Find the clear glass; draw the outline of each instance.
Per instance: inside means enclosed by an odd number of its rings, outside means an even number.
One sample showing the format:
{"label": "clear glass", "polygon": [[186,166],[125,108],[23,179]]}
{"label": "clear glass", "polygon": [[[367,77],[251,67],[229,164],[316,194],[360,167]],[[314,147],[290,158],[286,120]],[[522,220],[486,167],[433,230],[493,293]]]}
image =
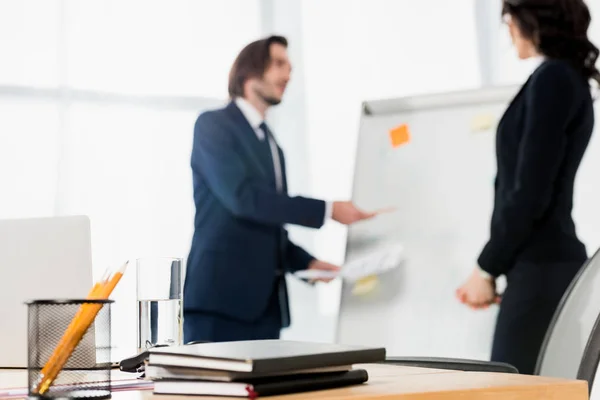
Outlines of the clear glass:
{"label": "clear glass", "polygon": [[137,260],[137,295],[138,329],[138,351],[143,351],[151,347],[159,345],[182,345],[183,339],[182,288],[182,258],[146,258]]}

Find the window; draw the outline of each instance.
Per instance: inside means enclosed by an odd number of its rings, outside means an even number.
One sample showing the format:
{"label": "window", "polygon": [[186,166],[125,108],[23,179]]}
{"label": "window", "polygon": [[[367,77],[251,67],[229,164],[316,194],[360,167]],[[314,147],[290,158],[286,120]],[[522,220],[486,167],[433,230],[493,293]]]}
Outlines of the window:
{"label": "window", "polygon": [[38,87],[54,87],[58,85],[59,75],[58,55],[59,47],[60,4],[58,0],[2,0],[0,4],[0,53],[2,57],[0,64],[0,84],[9,85],[24,85]]}
{"label": "window", "polygon": [[96,279],[108,266],[116,266],[128,259],[133,263],[113,295],[113,339],[115,359],[130,356],[135,349],[135,258],[160,255],[186,258],[193,227],[193,206],[191,172],[189,165],[194,121],[199,112],[222,104],[227,94],[227,77],[230,64],[243,45],[260,34],[259,0],[133,0],[125,2],[114,0],[83,1],[75,0],[1,0],[0,5],[0,48],[3,58],[0,68],[0,183],[3,194],[0,198],[1,218],[83,214],[91,216],[93,264]]}
{"label": "window", "polygon": [[40,217],[54,215],[56,187],[58,177],[57,170],[59,150],[58,146],[59,114],[57,105],[51,102],[37,101],[30,101],[22,99],[10,99],[0,96],[0,166],[0,218]]}
{"label": "window", "polygon": [[165,1],[129,0],[125,2],[117,0],[87,1],[69,0],[66,30],[68,46],[67,63],[69,85],[75,88],[139,94],[152,94],[221,97],[226,97],[228,72],[235,55],[249,39],[254,39],[260,33],[258,0],[177,0]]}

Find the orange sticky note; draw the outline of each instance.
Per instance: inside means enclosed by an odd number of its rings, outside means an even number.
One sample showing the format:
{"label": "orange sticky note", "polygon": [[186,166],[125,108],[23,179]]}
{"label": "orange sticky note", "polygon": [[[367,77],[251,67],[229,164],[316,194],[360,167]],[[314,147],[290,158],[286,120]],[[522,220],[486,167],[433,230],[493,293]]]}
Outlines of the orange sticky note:
{"label": "orange sticky note", "polygon": [[390,130],[389,134],[392,146],[395,148],[407,143],[410,141],[410,134],[409,129],[407,124],[403,124],[399,126]]}

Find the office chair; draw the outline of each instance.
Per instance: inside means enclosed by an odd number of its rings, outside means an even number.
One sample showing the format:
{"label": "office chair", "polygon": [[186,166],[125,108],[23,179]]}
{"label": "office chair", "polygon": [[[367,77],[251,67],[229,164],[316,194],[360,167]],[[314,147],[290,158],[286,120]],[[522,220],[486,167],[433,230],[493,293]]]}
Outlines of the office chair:
{"label": "office chair", "polygon": [[[600,291],[593,289],[600,287],[600,249],[582,267],[565,293],[554,315],[545,337],[536,366],[535,375],[560,377],[586,380],[591,394],[594,379],[600,359]],[[467,371],[513,373],[518,373],[517,369],[510,364],[475,360],[444,358],[389,357],[384,363],[395,365]]]}
{"label": "office chair", "polygon": [[588,381],[588,386],[590,398],[592,398],[592,391],[595,378],[600,360],[600,314],[596,320],[596,321],[591,334],[588,340],[577,374],[577,379]]}
{"label": "office chair", "polygon": [[576,378],[578,370],[584,356],[587,340],[591,337],[596,320],[600,312],[600,293],[596,288],[600,287],[600,250],[598,250],[582,267],[571,283],[560,303],[554,315],[547,332],[539,355],[534,373],[535,375],[571,378]]}

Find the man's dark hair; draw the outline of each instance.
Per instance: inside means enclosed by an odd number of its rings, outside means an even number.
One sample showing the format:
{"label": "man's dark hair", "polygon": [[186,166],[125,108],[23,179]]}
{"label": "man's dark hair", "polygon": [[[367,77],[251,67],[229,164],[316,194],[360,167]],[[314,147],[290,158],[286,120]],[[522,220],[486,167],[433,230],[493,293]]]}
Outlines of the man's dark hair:
{"label": "man's dark hair", "polygon": [[244,84],[248,79],[257,78],[261,78],[271,62],[270,49],[272,44],[280,44],[287,48],[288,44],[286,37],[280,36],[274,36],[276,35],[258,40],[251,43],[244,47],[235,60],[230,71],[229,76],[228,91],[231,98],[244,95]]}

